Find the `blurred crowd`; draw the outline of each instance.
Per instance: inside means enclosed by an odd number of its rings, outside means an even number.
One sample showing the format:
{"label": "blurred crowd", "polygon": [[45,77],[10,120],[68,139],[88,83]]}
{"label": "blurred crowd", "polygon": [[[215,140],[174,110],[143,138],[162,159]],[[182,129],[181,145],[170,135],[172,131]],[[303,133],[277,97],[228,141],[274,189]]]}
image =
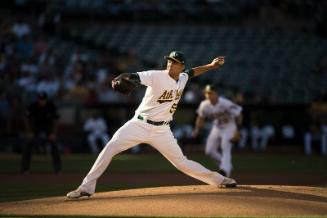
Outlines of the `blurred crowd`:
{"label": "blurred crowd", "polygon": [[95,59],[88,50],[76,45],[71,46],[71,50],[64,56],[62,52],[56,48],[61,42],[59,41],[55,44],[50,44],[52,39],[47,36],[30,25],[21,18],[18,18],[16,22],[12,24],[3,21],[1,25],[0,44],[0,67],[2,87],[1,93],[8,97],[8,105],[14,96],[24,100],[36,93],[43,91],[47,92],[50,97],[62,102],[90,104],[95,103],[108,103],[118,101],[123,101],[129,99],[121,99],[117,94],[112,92],[108,83],[116,75],[126,70],[131,58],[134,58],[132,52],[124,57],[113,57],[107,52],[100,52]]}
{"label": "blurred crowd", "polygon": [[[0,14],[0,134],[12,133],[17,129],[21,129],[26,105],[36,98],[37,93],[44,92],[57,103],[87,106],[105,105],[124,103],[135,103],[140,102],[144,89],[139,89],[130,96],[122,96],[111,89],[111,80],[122,72],[134,72],[151,68],[164,68],[164,59],[161,65],[151,63],[147,63],[132,50],[122,53],[116,52],[109,49],[97,50],[80,44],[75,41],[64,41],[60,36],[62,21],[61,14],[46,11],[36,15],[17,16],[10,14]],[[257,124],[255,118],[250,117],[248,124],[243,130],[243,136],[249,135],[253,140],[252,145],[254,150],[264,150],[268,140],[275,134],[274,129],[266,123]],[[241,105],[252,104],[256,105],[268,103],[272,100],[261,96],[260,93],[243,93],[236,87],[224,87],[224,84],[217,84],[223,94]],[[130,4],[134,1],[112,1],[109,5],[112,14],[119,13],[122,8],[134,11],[154,10],[157,1],[140,1],[136,4]],[[186,88],[183,95],[182,103],[197,104],[202,98],[203,82],[195,79]],[[291,7],[293,1],[284,1],[268,5],[272,7],[280,7],[300,17],[303,7]],[[314,73],[321,75],[327,72],[326,56],[322,56],[319,61],[313,68]],[[323,37],[326,31],[325,23],[326,17],[321,12],[316,16],[317,24],[317,30]],[[184,128],[176,129],[175,133],[182,138],[191,132],[190,125]],[[224,1],[211,1],[192,1],[192,4],[206,5],[215,4],[223,4]],[[286,136],[291,136],[295,130],[286,125],[282,129]],[[175,9],[182,8],[190,13],[192,8],[184,7],[182,1],[178,1],[180,5],[176,5]],[[163,14],[168,1],[159,5]],[[254,3],[251,10],[262,4],[257,1],[248,1]],[[314,136],[306,136],[307,141],[318,137]],[[241,141],[239,146],[244,147],[246,142]],[[175,11],[171,7],[168,12]],[[257,138],[263,138],[261,142]],[[56,5],[56,1],[51,2]]]}
{"label": "blurred crowd", "polygon": [[[28,19],[20,17],[13,17],[13,19],[1,19],[0,46],[0,74],[1,78],[0,101],[0,109],[2,116],[8,116],[11,110],[19,104],[23,105],[29,102],[35,97],[38,92],[46,92],[49,97],[60,103],[70,103],[88,105],[104,104],[130,102],[138,102],[142,95],[142,90],[135,92],[132,96],[126,97],[122,97],[111,89],[110,82],[114,77],[123,72],[133,72],[147,68],[139,57],[131,50],[124,54],[111,54],[110,51],[96,51],[71,42],[67,42],[59,40],[48,35],[44,30],[42,24],[42,17],[38,20]],[[184,96],[184,102],[193,103],[198,102],[201,97],[201,84],[194,82],[186,90]],[[62,48],[60,44],[68,44],[66,47]],[[152,66],[158,68],[163,66]]]}

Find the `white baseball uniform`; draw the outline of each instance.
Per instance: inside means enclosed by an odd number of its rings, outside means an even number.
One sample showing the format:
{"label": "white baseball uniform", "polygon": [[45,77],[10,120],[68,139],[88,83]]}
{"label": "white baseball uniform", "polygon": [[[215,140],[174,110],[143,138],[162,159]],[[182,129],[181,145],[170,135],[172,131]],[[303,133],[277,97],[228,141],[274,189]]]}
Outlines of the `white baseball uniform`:
{"label": "white baseball uniform", "polygon": [[305,132],[304,137],[304,146],[305,154],[309,156],[310,155],[312,155],[312,142],[315,140],[320,140],[320,153],[323,155],[327,155],[327,125],[321,125],[320,127],[320,131],[317,133],[316,134],[312,132]]}
{"label": "white baseball uniform", "polygon": [[91,194],[95,192],[96,183],[97,179],[101,176],[111,161],[113,156],[138,144],[142,143],[146,143],[151,145],[167,158],[176,168],[188,175],[211,185],[220,185],[225,178],[218,173],[208,170],[201,165],[193,161],[189,160],[184,156],[173,135],[170,128],[169,123],[172,119],[185,86],[189,78],[188,71],[181,72],[178,81],[170,77],[167,70],[151,70],[137,73],[140,78],[141,84],[147,86],[146,92],[141,103],[135,113],[134,117],[123,125],[113,136],[99,155],[96,161],[80,186],[81,189]]}
{"label": "white baseball uniform", "polygon": [[[213,120],[212,128],[206,142],[205,153],[214,159],[219,163],[219,168],[225,171],[227,176],[229,177],[231,173],[232,168],[231,155],[232,144],[230,141],[237,127],[236,126],[235,118],[241,114],[242,107],[238,105],[223,97],[219,97],[218,102],[213,106],[208,99],[204,100],[201,102],[197,111],[198,115],[201,117]],[[218,151],[219,145],[221,149],[221,152]]]}
{"label": "white baseball uniform", "polygon": [[84,127],[84,131],[88,131],[89,133],[87,137],[88,142],[91,149],[91,152],[94,154],[98,154],[99,152],[99,150],[97,144],[97,140],[100,139],[102,144],[101,145],[102,148],[108,141],[110,137],[109,136],[107,132],[107,126],[104,119],[101,117],[91,117],[85,122]]}

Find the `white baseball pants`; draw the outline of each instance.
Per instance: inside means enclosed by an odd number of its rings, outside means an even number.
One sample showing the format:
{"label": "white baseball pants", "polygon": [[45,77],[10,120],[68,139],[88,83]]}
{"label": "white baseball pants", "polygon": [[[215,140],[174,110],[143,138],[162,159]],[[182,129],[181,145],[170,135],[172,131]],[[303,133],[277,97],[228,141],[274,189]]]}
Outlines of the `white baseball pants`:
{"label": "white baseball pants", "polygon": [[177,169],[192,177],[211,185],[220,185],[225,177],[216,172],[207,169],[198,163],[187,159],[182,152],[168,125],[156,126],[152,125],[140,120],[133,118],[123,125],[113,136],[99,155],[93,166],[83,181],[79,188],[91,194],[95,192],[97,179],[101,176],[115,155],[136,145],[142,143],[146,143],[151,145],[167,158]]}
{"label": "white baseball pants", "polygon": [[327,125],[323,125],[319,134],[314,134],[310,132],[306,132],[304,135],[304,142],[305,154],[307,155],[311,155],[312,153],[312,141],[315,140],[320,140],[320,151],[321,155],[327,155]]}
{"label": "white baseball pants", "polygon": [[[230,176],[232,169],[232,158],[231,154],[232,148],[232,144],[230,141],[233,136],[235,131],[236,131],[236,126],[232,124],[229,125],[223,128],[219,128],[216,126],[214,124],[207,139],[205,150],[206,155],[210,156],[211,157],[219,163],[219,168],[225,171],[228,177]],[[219,146],[221,148],[221,152],[218,151]]]}

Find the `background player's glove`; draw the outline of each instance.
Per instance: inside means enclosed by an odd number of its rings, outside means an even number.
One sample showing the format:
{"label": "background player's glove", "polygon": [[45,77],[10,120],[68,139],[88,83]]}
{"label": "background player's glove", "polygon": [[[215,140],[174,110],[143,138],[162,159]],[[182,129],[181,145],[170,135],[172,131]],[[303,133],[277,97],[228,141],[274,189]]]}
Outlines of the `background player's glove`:
{"label": "background player's glove", "polygon": [[233,136],[230,140],[231,143],[234,144],[238,143],[239,142],[241,137],[240,132],[236,130],[233,135]]}
{"label": "background player's glove", "polygon": [[114,91],[117,91],[125,95],[129,95],[137,86],[137,83],[131,80],[125,78],[121,78],[117,77],[118,78],[113,79],[112,83],[112,87]]}

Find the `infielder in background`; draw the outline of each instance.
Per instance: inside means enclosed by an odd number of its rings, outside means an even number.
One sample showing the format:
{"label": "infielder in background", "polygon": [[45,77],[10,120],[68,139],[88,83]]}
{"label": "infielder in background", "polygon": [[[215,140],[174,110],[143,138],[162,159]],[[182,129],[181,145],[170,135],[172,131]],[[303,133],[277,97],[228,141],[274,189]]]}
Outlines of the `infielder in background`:
{"label": "infielder in background", "polygon": [[84,130],[87,134],[87,140],[90,147],[91,152],[94,154],[98,154],[99,152],[98,144],[98,140],[101,140],[101,149],[107,143],[110,138],[108,132],[107,134],[108,129],[105,121],[98,113],[94,113],[91,117],[87,119],[84,125]]}
{"label": "infielder in background", "polygon": [[135,112],[135,116],[121,127],[113,136],[99,155],[93,166],[79,187],[75,190],[67,194],[67,198],[79,198],[85,196],[91,196],[95,191],[97,179],[102,175],[114,156],[123,151],[133,147],[141,143],[146,143],[151,145],[167,158],[175,167],[190,176],[211,185],[217,186],[236,187],[236,181],[230,178],[225,177],[217,172],[211,171],[199,164],[186,158],[183,154],[172,133],[169,125],[172,120],[185,86],[189,78],[200,75],[210,70],[216,69],[224,64],[224,57],[221,56],[216,58],[209,64],[185,70],[185,57],[181,52],[173,51],[169,55],[164,57],[167,59],[167,66],[165,70],[153,70],[134,73],[131,74],[127,73],[122,74],[112,81],[112,86],[114,90],[120,84],[121,78],[137,81],[141,84],[147,86],[146,91],[141,103]]}
{"label": "infielder in background", "polygon": [[211,85],[207,85],[204,90],[205,99],[200,104],[197,110],[198,115],[196,119],[195,128],[193,132],[193,137],[197,136],[204,125],[206,119],[212,121],[213,123],[209,136],[208,136],[205,148],[205,154],[209,156],[215,160],[221,174],[228,177],[231,175],[232,165],[232,161],[231,152],[233,143],[232,143],[235,138],[239,137],[238,134],[237,125],[240,125],[242,121],[242,107],[236,104],[225,98],[219,96],[217,91]]}

